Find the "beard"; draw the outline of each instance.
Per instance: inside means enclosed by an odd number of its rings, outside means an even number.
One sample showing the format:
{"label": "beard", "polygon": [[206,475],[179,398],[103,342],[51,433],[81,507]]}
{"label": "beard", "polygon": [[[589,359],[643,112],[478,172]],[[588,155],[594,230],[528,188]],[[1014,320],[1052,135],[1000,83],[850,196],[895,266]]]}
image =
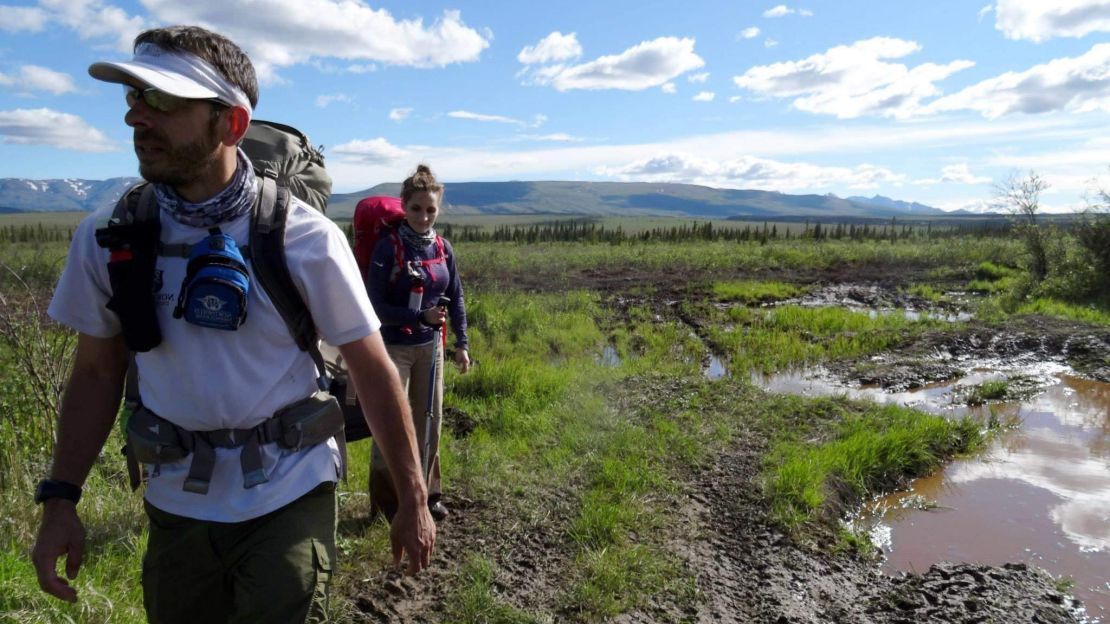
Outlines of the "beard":
{"label": "beard", "polygon": [[140,175],[149,182],[166,184],[175,187],[187,185],[203,177],[216,167],[218,160],[217,149],[221,142],[218,136],[216,120],[212,120],[205,134],[193,141],[180,145],[173,145],[167,137],[159,131],[150,128],[134,129],[134,142],[154,143],[163,152],[159,161],[144,163],[140,157],[139,168]]}

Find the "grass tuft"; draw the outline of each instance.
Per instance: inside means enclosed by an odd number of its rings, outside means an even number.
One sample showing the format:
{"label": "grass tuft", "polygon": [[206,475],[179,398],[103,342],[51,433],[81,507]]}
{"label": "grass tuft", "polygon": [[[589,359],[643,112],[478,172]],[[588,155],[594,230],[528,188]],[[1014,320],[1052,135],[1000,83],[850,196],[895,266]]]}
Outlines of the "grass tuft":
{"label": "grass tuft", "polygon": [[950,457],[973,450],[983,441],[977,425],[969,419],[952,421],[896,406],[868,405],[861,407],[844,404],[841,421],[829,438],[816,444],[796,439],[783,439],[768,455],[765,476],[765,491],[770,501],[774,518],[788,528],[797,528],[809,521],[838,519],[848,506],[877,493],[894,489],[911,478],[929,473]]}

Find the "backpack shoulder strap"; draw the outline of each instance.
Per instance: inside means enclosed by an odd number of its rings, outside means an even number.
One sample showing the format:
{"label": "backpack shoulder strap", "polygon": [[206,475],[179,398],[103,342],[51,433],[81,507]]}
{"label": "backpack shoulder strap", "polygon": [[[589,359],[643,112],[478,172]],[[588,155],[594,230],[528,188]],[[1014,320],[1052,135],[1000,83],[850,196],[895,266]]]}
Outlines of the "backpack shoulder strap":
{"label": "backpack shoulder strap", "polygon": [[390,285],[395,284],[400,272],[405,265],[404,252],[404,245],[396,226],[390,230],[389,236],[394,250],[394,265],[390,273]]}
{"label": "backpack shoulder strap", "polygon": [[121,225],[158,220],[159,212],[157,201],[153,185],[144,181],[129,188],[118,200],[113,211],[111,219],[112,223]]}
{"label": "backpack shoulder strap", "polygon": [[317,367],[322,391],[327,385],[325,364],[318,346],[316,328],[310,312],[295,285],[289,272],[285,252],[285,226],[291,199],[290,191],[269,178],[259,177],[260,191],[253,210],[249,238],[250,261],[254,275],[277,309],[298,347],[309,353]]}

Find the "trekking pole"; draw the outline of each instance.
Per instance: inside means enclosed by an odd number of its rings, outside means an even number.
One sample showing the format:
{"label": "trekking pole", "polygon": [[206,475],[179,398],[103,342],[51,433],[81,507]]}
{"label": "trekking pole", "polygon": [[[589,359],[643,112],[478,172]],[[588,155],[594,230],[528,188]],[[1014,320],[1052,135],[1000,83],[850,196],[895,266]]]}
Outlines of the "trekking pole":
{"label": "trekking pole", "polygon": [[[425,436],[422,457],[422,468],[426,485],[430,476],[431,462],[431,437],[433,429],[433,421],[435,416],[434,407],[434,402],[438,369],[438,361],[440,342],[445,339],[446,327],[444,323],[437,328],[433,345],[429,377],[427,404],[425,414]],[[440,308],[451,300],[442,296],[436,306]]]}

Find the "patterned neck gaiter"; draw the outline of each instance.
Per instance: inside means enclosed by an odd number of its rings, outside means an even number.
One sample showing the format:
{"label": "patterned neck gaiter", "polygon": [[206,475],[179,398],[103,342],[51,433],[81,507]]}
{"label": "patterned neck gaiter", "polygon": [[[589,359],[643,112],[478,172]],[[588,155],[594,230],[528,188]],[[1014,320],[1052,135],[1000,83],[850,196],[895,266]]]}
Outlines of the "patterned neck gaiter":
{"label": "patterned neck gaiter", "polygon": [[403,222],[398,230],[399,235],[405,243],[416,249],[423,249],[432,244],[435,240],[436,235],[434,228],[430,228],[425,234],[421,234],[415,231],[407,222]]}
{"label": "patterned neck gaiter", "polygon": [[256,180],[252,164],[241,148],[237,152],[237,168],[231,183],[217,195],[203,202],[197,203],[186,202],[170,185],[159,183],[153,184],[160,207],[176,221],[184,225],[201,228],[206,228],[230,221],[251,211],[256,195]]}

